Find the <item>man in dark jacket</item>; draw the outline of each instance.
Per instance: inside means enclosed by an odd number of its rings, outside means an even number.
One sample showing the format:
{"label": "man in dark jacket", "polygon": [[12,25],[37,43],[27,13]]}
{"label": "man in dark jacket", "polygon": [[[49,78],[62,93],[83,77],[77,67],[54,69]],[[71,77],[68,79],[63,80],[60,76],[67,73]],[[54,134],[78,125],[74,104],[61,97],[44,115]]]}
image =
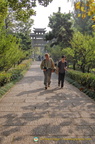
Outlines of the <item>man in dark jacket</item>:
{"label": "man in dark jacket", "polygon": [[58,66],[58,85],[59,87],[61,83],[61,88],[63,88],[64,84],[65,71],[67,70],[67,63],[65,59],[65,56],[62,56],[62,59],[59,61]]}

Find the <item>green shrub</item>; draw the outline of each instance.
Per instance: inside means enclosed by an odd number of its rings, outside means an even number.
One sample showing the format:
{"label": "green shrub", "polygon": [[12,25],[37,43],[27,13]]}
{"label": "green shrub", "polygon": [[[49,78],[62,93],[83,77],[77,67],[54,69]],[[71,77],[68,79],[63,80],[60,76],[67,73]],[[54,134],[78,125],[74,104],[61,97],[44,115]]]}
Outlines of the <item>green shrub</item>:
{"label": "green shrub", "polygon": [[17,69],[14,69],[9,72],[10,74],[11,72],[11,80],[17,79],[21,74],[21,70]]}
{"label": "green shrub", "polygon": [[10,82],[12,74],[11,76],[11,73],[6,73],[2,72],[4,73],[0,73],[0,86],[2,86],[6,83]]}
{"label": "green shrub", "polygon": [[68,69],[67,76],[76,81],[83,86],[84,86],[89,89],[91,89],[95,91],[95,74],[89,73],[83,73],[79,71],[69,70]]}
{"label": "green shrub", "polygon": [[22,71],[23,70],[27,67],[27,64],[21,64],[19,65],[18,65],[17,69]]}
{"label": "green shrub", "polygon": [[31,59],[27,60],[23,61],[24,62],[20,64],[14,68],[13,68],[7,72],[4,72],[0,73],[0,86],[2,86],[7,83],[18,78],[18,77],[22,76],[22,71],[23,71],[28,69],[31,62]]}
{"label": "green shrub", "polygon": [[95,100],[95,91],[88,89],[80,84],[76,81],[70,78],[71,77],[66,77],[66,80],[70,83],[77,87],[78,89],[86,94],[91,98]]}

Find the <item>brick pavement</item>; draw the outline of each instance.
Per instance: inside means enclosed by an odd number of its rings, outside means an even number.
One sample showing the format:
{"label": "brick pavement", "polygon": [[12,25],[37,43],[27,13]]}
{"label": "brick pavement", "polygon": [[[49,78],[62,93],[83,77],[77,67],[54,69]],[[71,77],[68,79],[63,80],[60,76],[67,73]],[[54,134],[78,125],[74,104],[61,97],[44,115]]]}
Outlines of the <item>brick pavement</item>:
{"label": "brick pavement", "polygon": [[[25,77],[12,88],[0,101],[0,144],[36,144],[34,143],[41,144],[95,144],[95,102],[83,93],[81,92],[76,88],[67,82],[65,80],[65,88],[61,89],[57,87],[57,75],[55,74],[52,75],[52,82],[51,86],[48,90],[44,90],[43,79],[43,74],[39,67],[40,63],[38,62],[33,62],[29,70],[25,75]],[[33,141],[33,140],[36,135],[39,139],[38,143]]]}

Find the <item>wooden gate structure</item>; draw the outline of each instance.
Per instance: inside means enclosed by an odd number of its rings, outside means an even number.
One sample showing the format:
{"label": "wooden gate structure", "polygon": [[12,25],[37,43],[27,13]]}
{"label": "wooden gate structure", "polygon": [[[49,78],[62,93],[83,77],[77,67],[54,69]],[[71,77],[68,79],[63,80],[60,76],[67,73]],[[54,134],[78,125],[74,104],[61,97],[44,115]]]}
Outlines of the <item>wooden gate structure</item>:
{"label": "wooden gate structure", "polygon": [[35,32],[30,34],[32,35],[30,35],[32,39],[32,43],[33,47],[37,47],[44,48],[46,44],[45,37],[46,28],[34,28],[33,32],[34,31]]}

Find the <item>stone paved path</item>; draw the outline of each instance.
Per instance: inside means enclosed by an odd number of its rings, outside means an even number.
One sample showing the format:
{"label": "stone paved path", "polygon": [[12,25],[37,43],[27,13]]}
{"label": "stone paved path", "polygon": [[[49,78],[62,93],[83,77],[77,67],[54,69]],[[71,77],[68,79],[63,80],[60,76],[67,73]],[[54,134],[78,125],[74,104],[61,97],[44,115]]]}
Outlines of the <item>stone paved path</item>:
{"label": "stone paved path", "polygon": [[[43,79],[43,74],[39,67],[40,62],[34,62],[30,69],[26,74],[24,78],[13,87],[3,98],[0,102],[0,144],[36,144],[34,143],[41,144],[95,144],[95,102],[76,88],[67,82],[65,80],[65,85],[64,89],[61,89],[57,87],[57,75],[55,74],[52,75],[52,82],[51,86],[48,90],[44,90]],[[33,140],[36,135],[39,139],[38,143],[33,141]]]}

